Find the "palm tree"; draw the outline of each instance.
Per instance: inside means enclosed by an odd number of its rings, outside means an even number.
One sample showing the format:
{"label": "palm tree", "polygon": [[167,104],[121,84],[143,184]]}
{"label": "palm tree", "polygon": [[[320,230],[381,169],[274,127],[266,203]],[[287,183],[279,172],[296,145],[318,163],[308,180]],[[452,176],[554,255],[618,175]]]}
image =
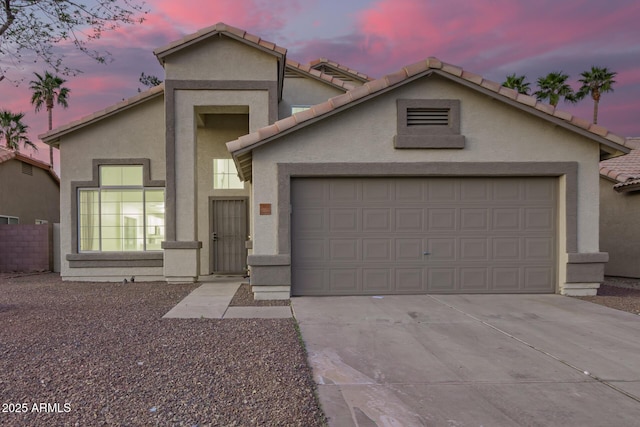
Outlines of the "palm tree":
{"label": "palm tree", "polygon": [[502,86],[516,90],[519,94],[529,95],[530,91],[530,83],[525,81],[527,76],[525,75],[518,76],[514,73],[506,76],[506,80],[502,84]]}
{"label": "palm tree", "polygon": [[6,147],[13,150],[19,151],[21,143],[26,149],[27,145],[37,152],[37,146],[28,138],[28,126],[22,123],[25,113],[13,113],[7,110],[0,110],[0,140],[4,139]]}
{"label": "palm tree", "polygon": [[607,92],[612,92],[613,90],[612,86],[615,82],[614,78],[617,74],[617,72],[611,71],[605,67],[603,68],[592,66],[590,71],[586,71],[581,74],[582,78],[578,80],[582,84],[577,93],[577,97],[581,99],[590,94],[594,102],[593,123],[597,125],[598,108],[601,94]]}
{"label": "palm tree", "polygon": [[578,100],[573,90],[570,85],[565,82],[569,77],[569,76],[560,71],[558,72],[551,72],[546,76],[538,78],[537,83],[539,90],[534,93],[534,94],[538,100],[543,101],[548,99],[550,104],[556,107],[561,97],[564,98],[564,101],[574,103]]}
{"label": "palm tree", "polygon": [[[59,77],[53,75],[47,71],[43,76],[35,72],[37,79],[30,82],[30,88],[33,92],[31,102],[35,107],[36,113],[41,109],[44,104],[48,113],[48,130],[52,130],[52,112],[55,102],[64,108],[68,108],[68,99],[70,91],[68,88],[61,86],[67,81]],[[53,147],[50,145],[50,166],[53,170]]]}

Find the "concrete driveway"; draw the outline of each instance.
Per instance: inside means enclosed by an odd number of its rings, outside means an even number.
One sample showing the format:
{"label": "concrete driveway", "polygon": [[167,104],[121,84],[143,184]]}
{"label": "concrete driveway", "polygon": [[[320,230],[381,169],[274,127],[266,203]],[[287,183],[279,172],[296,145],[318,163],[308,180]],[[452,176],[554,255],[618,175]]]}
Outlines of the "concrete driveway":
{"label": "concrete driveway", "polygon": [[318,386],[320,401],[331,426],[609,426],[639,426],[640,420],[640,316],[557,295],[424,295],[420,296],[352,297],[300,297],[292,299],[294,314],[298,321]]}

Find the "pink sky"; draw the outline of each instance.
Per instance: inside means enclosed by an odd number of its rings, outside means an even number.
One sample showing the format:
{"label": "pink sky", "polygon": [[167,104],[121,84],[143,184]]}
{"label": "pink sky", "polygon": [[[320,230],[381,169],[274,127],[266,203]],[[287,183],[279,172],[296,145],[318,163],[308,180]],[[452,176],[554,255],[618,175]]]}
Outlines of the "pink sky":
{"label": "pink sky", "polygon": [[[115,33],[105,35],[96,46],[111,52],[113,61],[106,65],[98,64],[70,49],[63,49],[67,66],[81,68],[85,73],[69,77],[66,86],[71,89],[68,109],[54,108],[54,128],[135,95],[140,85],[138,81],[141,72],[163,77],[163,70],[152,53],[153,49],[207,26],[222,22],[241,28],[288,49],[288,58],[304,63],[324,56],[374,77],[380,77],[431,55],[501,83],[508,73],[525,74],[535,91],[535,79],[550,72],[561,70],[570,75],[574,88],[578,87],[579,74],[594,65],[607,67],[618,72],[615,92],[604,94],[600,105],[599,124],[622,136],[640,136],[640,15],[640,3],[636,0],[536,0],[340,0],[191,0],[184,2],[169,0],[149,0],[147,20],[141,25],[123,27]],[[0,108],[25,112],[34,139],[47,128],[46,112],[35,113],[30,103],[29,83],[34,71],[43,72],[44,64],[30,64],[19,69],[14,67],[9,76],[15,82],[0,81]],[[586,98],[577,105],[561,104],[560,108],[590,120],[592,116],[592,101]],[[35,157],[48,159],[48,148],[43,145]]]}

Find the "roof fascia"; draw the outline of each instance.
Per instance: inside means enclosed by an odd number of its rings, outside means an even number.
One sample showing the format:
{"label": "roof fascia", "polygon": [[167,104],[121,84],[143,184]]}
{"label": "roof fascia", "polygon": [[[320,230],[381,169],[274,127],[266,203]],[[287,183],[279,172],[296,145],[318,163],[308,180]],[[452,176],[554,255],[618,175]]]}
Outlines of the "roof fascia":
{"label": "roof fascia", "polygon": [[623,193],[634,192],[640,190],[640,182],[636,182],[636,183],[625,185],[615,186],[613,187],[615,191],[619,193]]}
{"label": "roof fascia", "polygon": [[309,78],[315,80],[333,87],[342,91],[346,93],[348,90],[334,83],[324,79],[311,73],[308,73],[290,65],[286,65],[286,69],[299,75],[304,78]]}
{"label": "roof fascia", "polygon": [[[51,134],[45,133],[38,136],[44,143],[58,147],[59,143],[60,137],[73,132],[77,130],[95,123],[139,105],[148,101],[156,98],[164,94],[164,90],[158,92],[121,107],[104,113],[90,119],[77,124],[77,125],[59,131]],[[58,144],[53,144],[57,142]]]}
{"label": "roof fascia", "polygon": [[437,69],[430,69],[407,78],[398,84],[390,86],[368,95],[348,103],[320,116],[308,120],[282,132],[258,142],[251,146],[243,148],[233,153],[239,155],[258,147],[271,141],[298,130],[360,104],[409,83],[427,76],[434,74],[441,76],[511,106],[554,124],[567,130],[578,134],[596,142],[602,146],[607,147],[624,154],[630,153],[630,149],[571,124],[563,120],[516,101],[485,88],[474,83]]}
{"label": "roof fascia", "polygon": [[623,154],[629,153],[630,149],[579,127],[559,118],[550,115],[533,107],[526,105],[485,88],[481,86],[443,71],[435,69],[434,73],[484,94],[494,99],[502,102],[540,118],[550,122],[558,126],[592,140],[598,143],[602,146],[608,147]]}

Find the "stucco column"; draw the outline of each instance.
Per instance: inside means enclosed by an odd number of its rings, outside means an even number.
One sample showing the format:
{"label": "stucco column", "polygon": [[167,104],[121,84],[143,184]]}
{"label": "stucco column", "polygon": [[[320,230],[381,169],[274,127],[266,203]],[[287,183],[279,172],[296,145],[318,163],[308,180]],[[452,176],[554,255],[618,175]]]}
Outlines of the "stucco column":
{"label": "stucco column", "polygon": [[164,274],[167,282],[177,283],[192,282],[197,280],[200,269],[199,263],[201,242],[197,241],[197,206],[196,202],[197,188],[196,157],[196,124],[194,116],[194,106],[168,81],[167,86],[166,106],[167,116],[167,213],[167,241],[163,242],[164,256]]}

